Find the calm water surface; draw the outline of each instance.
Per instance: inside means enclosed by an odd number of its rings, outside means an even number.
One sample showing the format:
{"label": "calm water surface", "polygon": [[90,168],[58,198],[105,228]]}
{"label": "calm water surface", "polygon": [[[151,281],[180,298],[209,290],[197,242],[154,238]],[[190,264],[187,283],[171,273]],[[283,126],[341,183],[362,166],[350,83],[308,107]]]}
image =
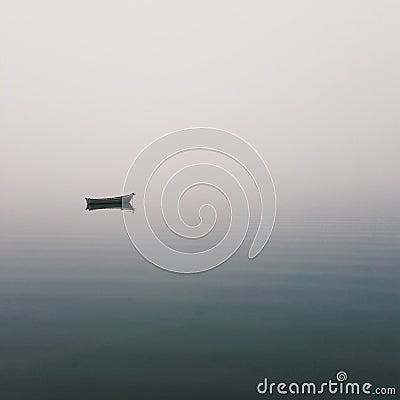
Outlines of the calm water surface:
{"label": "calm water surface", "polygon": [[1,233],[0,328],[0,395],[6,400],[23,399],[245,399],[260,398],[255,389],[258,382],[265,377],[275,381],[333,380],[338,370],[345,370],[353,381],[369,381],[378,386],[393,386],[399,384],[399,307],[400,219],[380,217],[279,216],[271,241],[262,254],[251,263],[246,258],[246,245],[227,263],[210,272],[189,276],[171,274],[152,266],[139,256],[129,241],[123,227],[121,212],[116,210],[87,212],[77,207],[65,206],[62,211],[50,213],[42,223],[53,228],[35,231],[35,222],[31,229]]}

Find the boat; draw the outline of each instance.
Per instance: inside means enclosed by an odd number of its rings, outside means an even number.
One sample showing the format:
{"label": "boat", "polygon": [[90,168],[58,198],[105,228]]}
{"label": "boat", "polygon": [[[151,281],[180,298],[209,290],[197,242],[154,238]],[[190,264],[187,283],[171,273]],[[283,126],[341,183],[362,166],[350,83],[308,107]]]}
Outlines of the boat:
{"label": "boat", "polygon": [[93,208],[94,205],[103,205],[116,206],[120,206],[125,205],[131,202],[132,198],[136,194],[132,193],[127,195],[114,197],[104,198],[89,198],[85,197],[87,204],[87,206],[91,206]]}

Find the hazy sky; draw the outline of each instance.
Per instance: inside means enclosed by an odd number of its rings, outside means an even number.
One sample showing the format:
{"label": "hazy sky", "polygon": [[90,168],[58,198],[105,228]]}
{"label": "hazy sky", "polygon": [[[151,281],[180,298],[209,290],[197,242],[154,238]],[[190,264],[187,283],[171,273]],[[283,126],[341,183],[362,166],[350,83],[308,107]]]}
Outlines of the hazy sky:
{"label": "hazy sky", "polygon": [[[128,167],[139,151],[151,141],[168,132],[192,126],[211,126],[237,133],[255,146],[270,168],[278,192],[278,212],[337,212],[357,210],[397,212],[399,202],[400,64],[400,2],[396,1],[167,1],[12,1],[0,2],[0,73],[1,193],[27,200],[41,193],[75,197],[120,193]],[[11,221],[20,211],[19,200],[1,212],[3,220]]]}

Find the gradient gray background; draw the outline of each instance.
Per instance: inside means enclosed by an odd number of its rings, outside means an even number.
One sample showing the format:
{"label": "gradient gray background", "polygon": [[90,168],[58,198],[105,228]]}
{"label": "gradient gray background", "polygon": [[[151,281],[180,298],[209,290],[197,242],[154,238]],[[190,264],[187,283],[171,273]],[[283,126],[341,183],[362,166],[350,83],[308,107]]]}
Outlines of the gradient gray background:
{"label": "gradient gray background", "polygon": [[[1,136],[0,287],[0,395],[8,400],[198,399],[239,400],[257,398],[256,386],[265,376],[274,381],[326,381],[343,369],[354,382],[370,381],[376,386],[396,386],[399,381],[400,228],[399,205],[400,2],[380,1],[171,2],[0,1],[0,132]],[[144,146],[167,132],[198,125],[218,127],[240,135],[257,149],[268,165],[275,182],[278,199],[278,218],[270,241],[259,258],[247,260],[248,242],[225,265],[203,274],[185,276],[163,272],[144,260],[128,242],[120,210],[85,211],[84,197],[120,194],[130,163]]]}
{"label": "gradient gray background", "polygon": [[[75,196],[116,194],[120,192],[127,169],[138,152],[151,141],[168,132],[192,126],[213,126],[237,133],[256,147],[269,166],[277,187],[279,212],[302,213],[314,212],[353,213],[397,212],[399,199],[400,43],[400,4],[396,1],[363,1],[203,2],[100,2],[2,1],[0,15],[0,111],[2,195],[22,197],[31,203],[38,194],[68,195],[73,181]],[[28,221],[38,226],[43,215],[10,202],[2,215],[2,229],[21,228]],[[106,162],[107,170],[98,170]]]}

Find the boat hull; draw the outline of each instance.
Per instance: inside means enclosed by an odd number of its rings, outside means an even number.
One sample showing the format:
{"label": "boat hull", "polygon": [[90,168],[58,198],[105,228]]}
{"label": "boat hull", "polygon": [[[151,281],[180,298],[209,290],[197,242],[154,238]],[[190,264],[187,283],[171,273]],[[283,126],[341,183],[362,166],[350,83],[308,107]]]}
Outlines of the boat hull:
{"label": "boat hull", "polygon": [[133,197],[134,193],[131,193],[131,194],[123,196],[114,197],[108,198],[86,198],[87,205],[102,205],[107,206],[105,205],[120,206],[130,203]]}

